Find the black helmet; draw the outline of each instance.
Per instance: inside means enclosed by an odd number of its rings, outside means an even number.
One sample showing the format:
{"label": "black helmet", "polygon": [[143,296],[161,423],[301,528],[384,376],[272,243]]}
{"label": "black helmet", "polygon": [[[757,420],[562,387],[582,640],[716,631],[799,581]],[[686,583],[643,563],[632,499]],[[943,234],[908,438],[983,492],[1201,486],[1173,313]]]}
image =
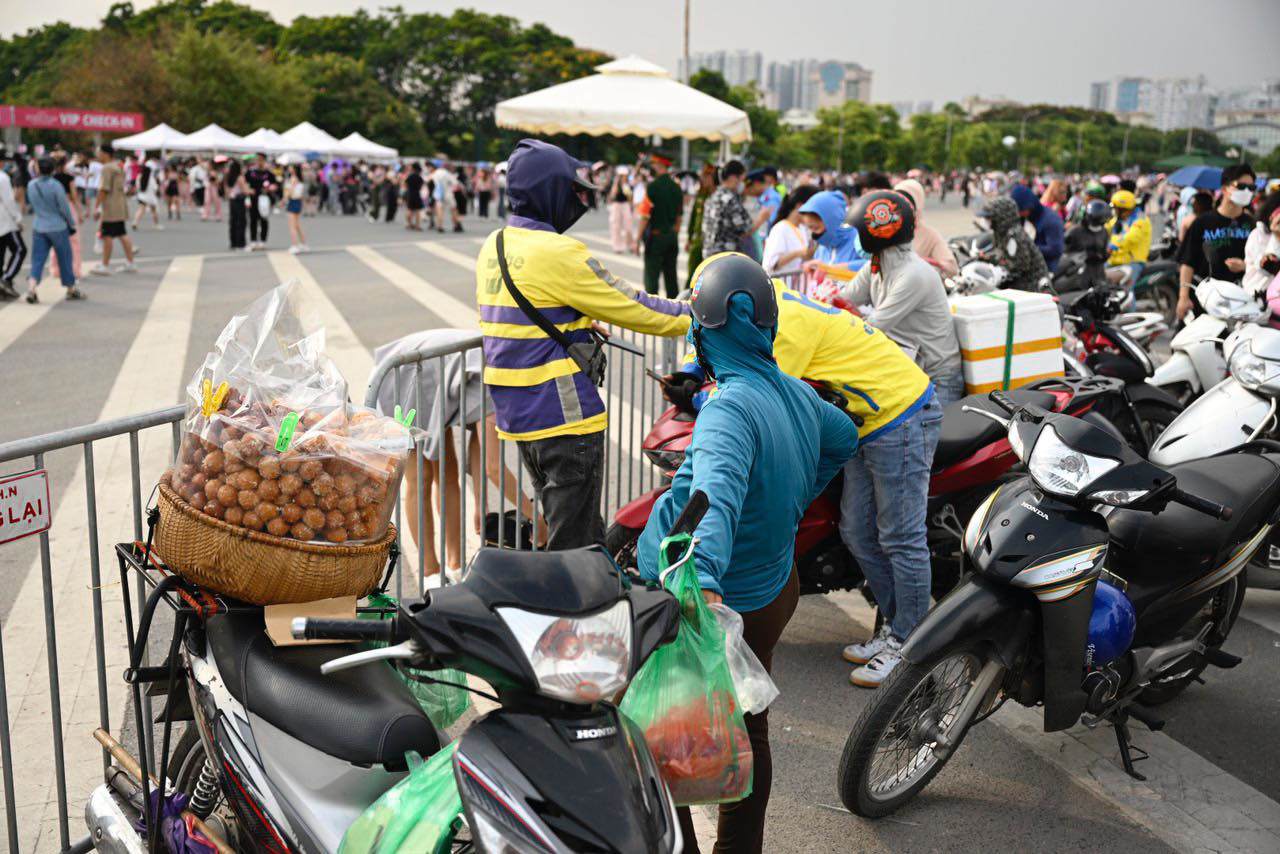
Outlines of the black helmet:
{"label": "black helmet", "polygon": [[750,297],[754,305],[754,321],[756,325],[765,328],[777,326],[778,310],[773,283],[761,265],[745,254],[734,252],[721,252],[703,260],[692,275],[690,305],[693,316],[701,326],[714,329],[723,326],[727,321],[729,300],[735,293],[743,293]]}
{"label": "black helmet", "polygon": [[847,224],[857,229],[860,243],[863,251],[874,254],[888,247],[911,243],[914,239],[915,215],[913,204],[903,193],[889,190],[878,190],[863,194],[856,201],[846,219]]}
{"label": "black helmet", "polygon": [[1104,201],[1100,199],[1093,199],[1086,204],[1083,212],[1082,221],[1086,227],[1096,230],[1102,228],[1112,218],[1113,214],[1111,207]]}

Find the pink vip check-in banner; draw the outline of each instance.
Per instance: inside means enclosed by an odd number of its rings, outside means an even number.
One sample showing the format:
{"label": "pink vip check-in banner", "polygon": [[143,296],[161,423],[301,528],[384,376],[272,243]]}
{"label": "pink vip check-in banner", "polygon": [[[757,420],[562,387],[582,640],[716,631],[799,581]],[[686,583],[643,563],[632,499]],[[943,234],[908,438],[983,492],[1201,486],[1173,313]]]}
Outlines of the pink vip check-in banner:
{"label": "pink vip check-in banner", "polygon": [[127,113],[56,107],[38,107],[7,105],[0,105],[0,127],[16,126],[22,128],[43,129],[82,132],[135,133],[144,130],[144,118],[142,113]]}

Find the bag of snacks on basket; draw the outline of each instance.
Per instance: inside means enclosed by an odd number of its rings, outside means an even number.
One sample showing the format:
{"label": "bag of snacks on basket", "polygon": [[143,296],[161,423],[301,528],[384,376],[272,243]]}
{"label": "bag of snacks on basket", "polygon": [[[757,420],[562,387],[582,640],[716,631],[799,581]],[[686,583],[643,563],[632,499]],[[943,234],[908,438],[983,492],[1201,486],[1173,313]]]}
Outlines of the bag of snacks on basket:
{"label": "bag of snacks on basket", "polygon": [[734,802],[749,796],[752,786],[753,755],[726,654],[725,633],[702,596],[692,553],[682,550],[686,557],[667,570],[667,544],[691,538],[685,533],[667,539],[659,550],[659,563],[665,587],[682,603],[676,640],[654,651],[632,681],[619,708],[645,730],[645,740],[677,805]]}
{"label": "bag of snacks on basket", "polygon": [[301,290],[288,282],[268,292],[229,322],[187,387],[188,415],[177,461],[166,477],[168,487],[192,508],[232,526],[297,541],[334,544],[366,542],[383,537],[397,495],[405,458],[414,441],[408,426],[348,402],[347,383],[324,350],[324,328],[305,321]]}

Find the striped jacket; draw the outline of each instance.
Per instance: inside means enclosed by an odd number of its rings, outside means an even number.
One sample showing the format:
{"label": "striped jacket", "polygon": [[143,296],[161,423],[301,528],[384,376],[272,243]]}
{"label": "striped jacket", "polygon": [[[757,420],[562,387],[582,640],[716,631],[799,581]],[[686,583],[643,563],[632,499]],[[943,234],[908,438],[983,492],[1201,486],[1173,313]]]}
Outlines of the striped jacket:
{"label": "striped jacket", "polygon": [[[534,440],[553,436],[589,434],[606,429],[607,417],[600,393],[561,347],[527,318],[506,289],[497,263],[495,231],[486,241],[477,258],[476,283],[486,368],[484,378],[493,399],[499,435],[505,439]],[[588,341],[592,320],[604,321],[639,332],[668,336],[685,335],[689,324],[688,304],[645,294],[611,274],[580,241],[554,232],[508,227],[504,238],[508,265],[514,282],[527,299],[575,343]]]}

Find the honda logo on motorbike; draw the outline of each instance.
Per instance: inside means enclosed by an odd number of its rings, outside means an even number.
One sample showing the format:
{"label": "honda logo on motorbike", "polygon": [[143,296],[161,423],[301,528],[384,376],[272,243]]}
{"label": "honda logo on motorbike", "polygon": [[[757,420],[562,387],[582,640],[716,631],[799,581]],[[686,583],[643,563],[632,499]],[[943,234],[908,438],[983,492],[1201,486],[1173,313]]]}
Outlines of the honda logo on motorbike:
{"label": "honda logo on motorbike", "polygon": [[1049,518],[1045,512],[1035,507],[1024,501],[1025,502],[1020,502],[1020,506],[1025,509],[1039,516],[1047,521]]}
{"label": "honda logo on motorbike", "polygon": [[617,728],[614,724],[605,726],[592,728],[580,728],[572,731],[571,737],[574,741],[593,740],[604,738],[611,737],[617,734]]}

